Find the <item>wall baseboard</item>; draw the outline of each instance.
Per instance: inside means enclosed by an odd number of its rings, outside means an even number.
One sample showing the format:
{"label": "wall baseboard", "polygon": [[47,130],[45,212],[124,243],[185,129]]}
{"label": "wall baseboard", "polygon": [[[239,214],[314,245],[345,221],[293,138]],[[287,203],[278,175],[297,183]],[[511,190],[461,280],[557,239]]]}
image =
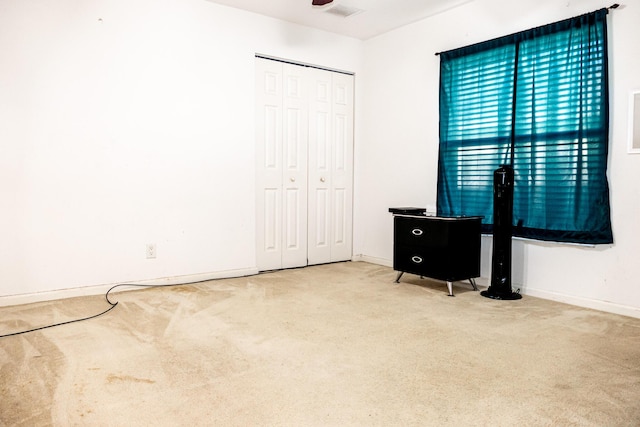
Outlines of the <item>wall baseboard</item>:
{"label": "wall baseboard", "polygon": [[[513,289],[520,288],[523,295],[564,303],[576,306],[640,319],[640,308],[603,301],[561,294],[514,284]],[[36,293],[5,296],[0,296],[0,307],[17,305],[61,299],[85,296],[103,295],[112,287],[120,283],[65,289]],[[258,270],[251,268],[171,277],[161,278],[128,283],[146,285],[174,285],[187,284],[219,279],[249,276],[258,274]],[[352,262],[366,262],[391,268],[394,264],[391,260],[363,255],[353,255]],[[482,277],[475,280],[480,287],[487,287],[490,279]],[[128,288],[123,286],[111,291],[114,293],[128,291],[136,289],[135,287]]]}
{"label": "wall baseboard", "polygon": [[[257,274],[259,270],[253,269],[241,269],[188,275],[153,279],[148,280],[117,283],[84,287],[64,289],[36,293],[4,296],[0,296],[0,307],[6,306],[10,306],[68,298],[98,295],[104,295],[111,288],[116,285],[129,283],[134,284],[154,286],[188,284],[212,280],[239,277],[249,276]],[[121,286],[113,290],[112,293],[125,292],[140,288]]]}
{"label": "wall baseboard", "polygon": [[[607,301],[597,300],[555,293],[543,290],[534,289],[526,287],[521,293],[524,295],[550,300],[584,308],[592,309],[605,312],[636,318],[640,318],[640,308],[613,303]],[[513,288],[517,288],[515,284]]]}
{"label": "wall baseboard", "polygon": [[393,264],[392,260],[387,259],[368,256],[360,254],[352,256],[352,261],[357,262],[361,261],[363,262],[367,262],[373,264],[380,265],[392,268]]}
{"label": "wall baseboard", "polygon": [[[640,318],[640,308],[618,304],[600,300],[596,300],[557,293],[537,289],[513,283],[512,288],[515,290],[520,288],[523,295],[559,302],[579,307],[591,309],[614,314],[637,318]],[[385,266],[392,267],[393,263],[390,260],[362,255],[353,256],[353,261],[362,261]],[[490,279],[485,277],[476,278],[477,285],[481,288],[489,287]]]}

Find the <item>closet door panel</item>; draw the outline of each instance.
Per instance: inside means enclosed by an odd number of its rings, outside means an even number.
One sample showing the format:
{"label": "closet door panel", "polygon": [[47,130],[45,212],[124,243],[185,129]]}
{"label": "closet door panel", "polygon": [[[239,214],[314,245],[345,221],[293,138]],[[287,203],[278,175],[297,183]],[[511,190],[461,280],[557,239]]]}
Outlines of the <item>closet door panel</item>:
{"label": "closet door panel", "polygon": [[264,269],[281,268],[282,236],[282,116],[283,112],[282,89],[282,67],[278,64],[268,61],[256,60],[256,108],[255,113],[256,129],[256,261],[258,266]]}
{"label": "closet door panel", "polygon": [[266,188],[264,191],[264,237],[264,243],[262,250],[268,253],[275,253],[280,251],[280,238],[281,234],[280,225],[281,224],[280,217],[280,189],[276,188]]}
{"label": "closet door panel", "polygon": [[309,103],[310,126],[309,139],[309,150],[311,154],[308,159],[309,169],[309,224],[308,261],[310,265],[331,262],[331,238],[330,231],[333,226],[331,211],[332,207],[331,182],[332,144],[333,140],[332,129],[332,108],[331,104],[332,88],[332,73],[324,70],[310,69],[309,92],[310,96]]}
{"label": "closet door panel", "polygon": [[284,199],[283,234],[282,268],[298,267],[307,265],[307,207],[308,135],[308,92],[304,67],[283,63],[283,106],[285,113],[283,117],[283,161],[284,167],[282,181],[282,186],[285,195]]}
{"label": "closet door panel", "polygon": [[333,92],[332,113],[333,136],[331,164],[331,186],[333,221],[330,262],[349,260],[352,258],[352,227],[353,205],[353,131],[354,125],[353,118],[354,112],[353,87],[354,77],[349,75],[334,73],[332,83]]}

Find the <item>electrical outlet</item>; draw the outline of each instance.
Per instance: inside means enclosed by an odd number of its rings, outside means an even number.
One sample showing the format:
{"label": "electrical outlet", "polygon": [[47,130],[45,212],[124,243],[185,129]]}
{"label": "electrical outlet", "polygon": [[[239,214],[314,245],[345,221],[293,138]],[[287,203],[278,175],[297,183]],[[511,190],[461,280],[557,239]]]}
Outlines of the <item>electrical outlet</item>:
{"label": "electrical outlet", "polygon": [[146,258],[149,259],[155,259],[156,257],[156,245],[154,244],[147,244],[146,247]]}

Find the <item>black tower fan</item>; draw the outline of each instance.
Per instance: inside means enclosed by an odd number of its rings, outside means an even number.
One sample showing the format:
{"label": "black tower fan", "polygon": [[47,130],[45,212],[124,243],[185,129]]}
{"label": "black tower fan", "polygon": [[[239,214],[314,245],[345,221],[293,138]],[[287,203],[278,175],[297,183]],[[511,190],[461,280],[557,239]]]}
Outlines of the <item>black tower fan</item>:
{"label": "black tower fan", "polygon": [[494,206],[493,245],[491,280],[489,288],[480,294],[491,299],[512,300],[520,299],[522,296],[518,293],[512,291],[511,283],[512,235],[513,197],[514,173],[512,166],[502,165],[494,171]]}

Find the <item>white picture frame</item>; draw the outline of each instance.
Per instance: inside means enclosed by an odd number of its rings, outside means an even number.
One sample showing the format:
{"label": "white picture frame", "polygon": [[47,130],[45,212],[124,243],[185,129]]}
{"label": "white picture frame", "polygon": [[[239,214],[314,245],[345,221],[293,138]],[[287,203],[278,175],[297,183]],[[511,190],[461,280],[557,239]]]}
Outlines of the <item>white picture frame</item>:
{"label": "white picture frame", "polygon": [[629,119],[628,142],[628,153],[640,154],[640,90],[632,91],[629,96]]}

